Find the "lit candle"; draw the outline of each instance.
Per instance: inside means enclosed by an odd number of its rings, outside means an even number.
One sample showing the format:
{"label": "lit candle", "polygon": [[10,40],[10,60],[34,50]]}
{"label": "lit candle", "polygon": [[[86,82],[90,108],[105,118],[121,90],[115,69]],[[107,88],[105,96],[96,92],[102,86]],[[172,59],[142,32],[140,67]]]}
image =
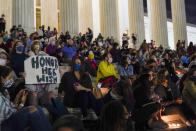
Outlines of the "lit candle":
{"label": "lit candle", "polygon": [[173,123],[172,126],[175,127],[176,127],[176,124]]}

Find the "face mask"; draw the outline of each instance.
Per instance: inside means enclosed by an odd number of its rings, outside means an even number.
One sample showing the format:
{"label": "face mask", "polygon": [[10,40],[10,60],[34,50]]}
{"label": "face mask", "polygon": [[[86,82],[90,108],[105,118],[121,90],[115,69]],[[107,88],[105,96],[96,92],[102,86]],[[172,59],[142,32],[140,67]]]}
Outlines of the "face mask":
{"label": "face mask", "polygon": [[35,45],[34,48],[35,49],[39,50],[40,48],[40,46],[39,45]]}
{"label": "face mask", "polygon": [[111,63],[112,63],[113,59],[111,58],[109,58],[108,62]]}
{"label": "face mask", "polygon": [[75,64],[74,68],[76,70],[74,71],[79,71],[80,69],[80,64]]}
{"label": "face mask", "polygon": [[45,43],[49,42],[48,41],[48,39],[45,39]]}
{"label": "face mask", "polygon": [[24,51],[24,47],[25,46],[21,45],[17,47],[18,52],[22,53]]}
{"label": "face mask", "polygon": [[73,46],[68,44],[67,46],[70,48]]}
{"label": "face mask", "polygon": [[98,42],[98,44],[101,48],[103,45],[103,43],[102,42]]}
{"label": "face mask", "polygon": [[91,60],[95,59],[94,58],[94,54],[89,54],[88,58]]}
{"label": "face mask", "polygon": [[83,52],[79,54],[82,56],[84,56],[86,54]]}
{"label": "face mask", "polygon": [[129,59],[128,62],[129,66],[131,63],[131,61]]}
{"label": "face mask", "polygon": [[4,87],[9,88],[13,85],[14,81],[13,79],[9,79],[11,80],[7,80],[4,85]]}
{"label": "face mask", "polygon": [[41,50],[43,48],[43,44],[41,43],[40,42]]}
{"label": "face mask", "polygon": [[6,37],[3,39],[6,43],[8,41],[8,37]]}
{"label": "face mask", "polygon": [[0,64],[1,66],[5,66],[6,64],[6,60],[1,58],[0,59]]}
{"label": "face mask", "polygon": [[51,43],[52,45],[56,45],[54,44],[57,42],[53,41]]}

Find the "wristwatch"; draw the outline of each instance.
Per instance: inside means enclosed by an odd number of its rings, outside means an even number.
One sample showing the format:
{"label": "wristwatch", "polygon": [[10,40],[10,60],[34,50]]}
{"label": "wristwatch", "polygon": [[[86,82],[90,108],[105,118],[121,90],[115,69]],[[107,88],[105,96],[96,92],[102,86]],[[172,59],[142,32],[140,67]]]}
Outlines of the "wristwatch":
{"label": "wristwatch", "polygon": [[19,106],[24,107],[24,104],[21,103]]}

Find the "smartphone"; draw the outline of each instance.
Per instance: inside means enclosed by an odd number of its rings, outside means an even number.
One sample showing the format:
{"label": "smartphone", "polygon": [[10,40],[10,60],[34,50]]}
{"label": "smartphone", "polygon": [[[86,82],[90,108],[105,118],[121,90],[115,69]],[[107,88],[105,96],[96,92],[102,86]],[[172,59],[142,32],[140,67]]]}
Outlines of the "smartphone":
{"label": "smartphone", "polygon": [[97,87],[100,89],[102,85],[102,83],[98,83]]}
{"label": "smartphone", "polygon": [[77,86],[80,84],[77,82],[76,82],[72,85]]}

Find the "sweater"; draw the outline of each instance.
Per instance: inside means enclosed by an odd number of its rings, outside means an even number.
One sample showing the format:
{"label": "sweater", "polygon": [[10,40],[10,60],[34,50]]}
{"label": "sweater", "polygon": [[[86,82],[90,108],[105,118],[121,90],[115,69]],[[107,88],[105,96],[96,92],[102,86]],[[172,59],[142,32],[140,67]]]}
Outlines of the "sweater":
{"label": "sweater", "polygon": [[117,78],[117,73],[116,75],[115,69],[113,65],[114,64],[109,64],[104,61],[101,61],[98,67],[97,76],[96,83],[98,83],[100,79],[105,78],[111,76],[113,76]]}
{"label": "sweater", "polygon": [[70,59],[76,54],[76,50],[75,47],[71,46],[72,47],[64,46],[61,51],[63,52],[65,58],[70,58]]}

